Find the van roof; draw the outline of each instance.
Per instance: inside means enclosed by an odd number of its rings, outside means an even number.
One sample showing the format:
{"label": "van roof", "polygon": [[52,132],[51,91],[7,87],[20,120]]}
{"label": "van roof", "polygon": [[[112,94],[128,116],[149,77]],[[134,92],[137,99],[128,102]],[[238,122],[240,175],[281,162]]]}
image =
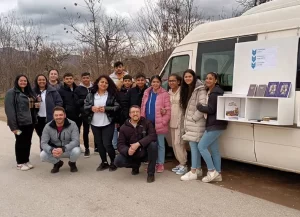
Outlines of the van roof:
{"label": "van roof", "polygon": [[234,18],[206,23],[198,26],[187,35],[182,41],[179,45],[180,46],[187,44],[199,42],[204,41],[209,41],[218,39],[249,35],[283,30],[300,28],[300,0],[276,0],[261,5],[253,8],[243,14],[242,16]]}

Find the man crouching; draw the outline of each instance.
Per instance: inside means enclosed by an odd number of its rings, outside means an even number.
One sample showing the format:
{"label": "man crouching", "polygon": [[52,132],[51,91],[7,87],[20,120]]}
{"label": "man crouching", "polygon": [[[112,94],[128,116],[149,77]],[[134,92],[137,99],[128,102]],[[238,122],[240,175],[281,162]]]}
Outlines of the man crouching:
{"label": "man crouching", "polygon": [[139,174],[139,168],[142,162],[149,161],[147,173],[148,172],[147,182],[150,183],[155,181],[155,176],[154,178],[157,157],[158,155],[158,149],[156,141],[157,137],[154,127],[151,122],[142,117],[141,116],[141,110],[139,106],[132,106],[129,111],[129,115],[130,117],[120,129],[119,133],[118,144],[118,150],[120,153],[115,160],[115,166],[120,167],[132,168],[132,175],[136,175]]}
{"label": "man crouching", "polygon": [[60,107],[54,107],[53,114],[54,120],[48,123],[45,127],[42,134],[41,142],[41,146],[43,150],[40,154],[40,156],[43,162],[48,162],[54,164],[54,166],[50,173],[55,173],[59,172],[59,169],[63,166],[64,162],[59,159],[64,158],[70,158],[69,164],[71,172],[77,172],[76,162],[80,155],[81,154],[79,138],[79,132],[76,123],[66,118],[66,114],[64,108]]}

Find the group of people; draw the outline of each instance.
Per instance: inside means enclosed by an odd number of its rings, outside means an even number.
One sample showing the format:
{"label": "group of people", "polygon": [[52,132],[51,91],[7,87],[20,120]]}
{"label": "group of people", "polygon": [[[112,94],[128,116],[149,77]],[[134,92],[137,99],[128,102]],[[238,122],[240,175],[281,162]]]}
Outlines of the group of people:
{"label": "group of people", "polygon": [[[149,88],[146,84],[146,76],[138,73],[134,78],[125,71],[123,62],[117,62],[113,65],[115,70],[110,76],[101,75],[92,83],[90,74],[85,72],[81,76],[81,83],[77,86],[71,73],[65,73],[61,84],[58,79],[59,74],[58,70],[49,70],[48,78],[41,74],[36,77],[34,86],[32,89],[27,77],[23,74],[16,77],[14,87],[7,92],[5,99],[5,108],[8,124],[16,139],[15,146],[17,169],[24,171],[34,168],[29,160],[32,136],[34,128],[40,139],[41,157],[42,161],[52,163],[53,167],[50,173],[57,173],[64,163],[60,158],[69,158],[70,172],[78,172],[76,162],[81,155],[80,142],[80,129],[83,125],[84,157],[90,157],[89,142],[89,129],[91,128],[94,136],[95,152],[99,152],[101,162],[97,168],[97,171],[109,170],[114,171],[121,167],[132,168],[131,175],[137,175],[142,162],[148,162],[147,173],[147,182],[155,182],[155,172],[160,173],[164,172],[165,154],[165,138],[169,145],[173,147],[175,156],[180,164],[171,170],[181,176],[181,180],[185,181],[198,179],[202,175],[201,164],[201,155],[207,165],[208,171],[206,176],[202,179],[203,182],[222,181],[221,170],[221,157],[219,151],[218,139],[227,126],[227,122],[216,120],[217,98],[224,93],[217,81],[218,76],[216,72],[208,73],[204,84],[196,76],[195,72],[189,69],[184,72],[182,77],[176,74],[171,74],[168,79],[168,90],[162,89],[162,80],[157,74],[151,78]],[[188,173],[187,164],[187,147],[185,143],[189,143],[191,154],[191,169]]]}

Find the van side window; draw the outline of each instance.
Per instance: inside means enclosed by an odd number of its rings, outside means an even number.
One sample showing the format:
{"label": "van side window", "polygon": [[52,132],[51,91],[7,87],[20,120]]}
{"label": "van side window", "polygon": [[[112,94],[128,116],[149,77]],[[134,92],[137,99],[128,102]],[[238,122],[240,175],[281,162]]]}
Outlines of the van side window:
{"label": "van side window", "polygon": [[169,75],[175,73],[182,76],[183,72],[189,68],[190,55],[181,55],[179,56],[175,56],[171,58],[165,67],[162,73],[162,87],[166,89],[167,89],[168,85],[168,79]]}
{"label": "van side window", "polygon": [[217,72],[219,75],[219,81],[221,85],[225,91],[232,91],[233,74],[234,64],[234,56],[235,44],[250,41],[256,41],[258,36],[254,36],[246,36],[237,38],[223,39],[215,41],[207,42],[200,42],[198,45],[197,57],[196,66],[196,73],[198,76],[200,75],[201,80],[205,80],[206,74],[209,72]]}
{"label": "van side window", "polygon": [[300,89],[300,38],[299,40],[298,47],[298,52],[297,63],[297,67],[296,82],[296,91],[299,91]]}

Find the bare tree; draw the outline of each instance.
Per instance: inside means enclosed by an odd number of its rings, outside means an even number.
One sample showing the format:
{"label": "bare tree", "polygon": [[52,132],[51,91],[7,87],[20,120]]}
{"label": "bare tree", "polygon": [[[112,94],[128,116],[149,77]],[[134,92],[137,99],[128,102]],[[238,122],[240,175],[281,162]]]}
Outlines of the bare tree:
{"label": "bare tree", "polygon": [[236,0],[236,2],[240,4],[242,7],[243,5],[243,7],[245,11],[261,4],[272,1],[273,0]]}
{"label": "bare tree", "polygon": [[[76,40],[87,45],[93,49],[93,54],[95,57],[96,65],[97,69],[97,73],[99,73],[101,68],[108,71],[111,67],[112,61],[119,55],[125,52],[127,48],[131,46],[130,38],[132,38],[127,30],[126,31],[128,23],[126,19],[117,15],[111,16],[107,15],[101,8],[101,0],[84,0],[85,5],[81,5],[74,3],[75,6],[83,7],[87,10],[87,14],[82,15],[80,12],[73,14],[69,13],[66,7],[64,8],[67,13],[68,26],[71,28],[72,32],[75,36]],[[65,28],[66,32],[70,32],[69,30]]]}

